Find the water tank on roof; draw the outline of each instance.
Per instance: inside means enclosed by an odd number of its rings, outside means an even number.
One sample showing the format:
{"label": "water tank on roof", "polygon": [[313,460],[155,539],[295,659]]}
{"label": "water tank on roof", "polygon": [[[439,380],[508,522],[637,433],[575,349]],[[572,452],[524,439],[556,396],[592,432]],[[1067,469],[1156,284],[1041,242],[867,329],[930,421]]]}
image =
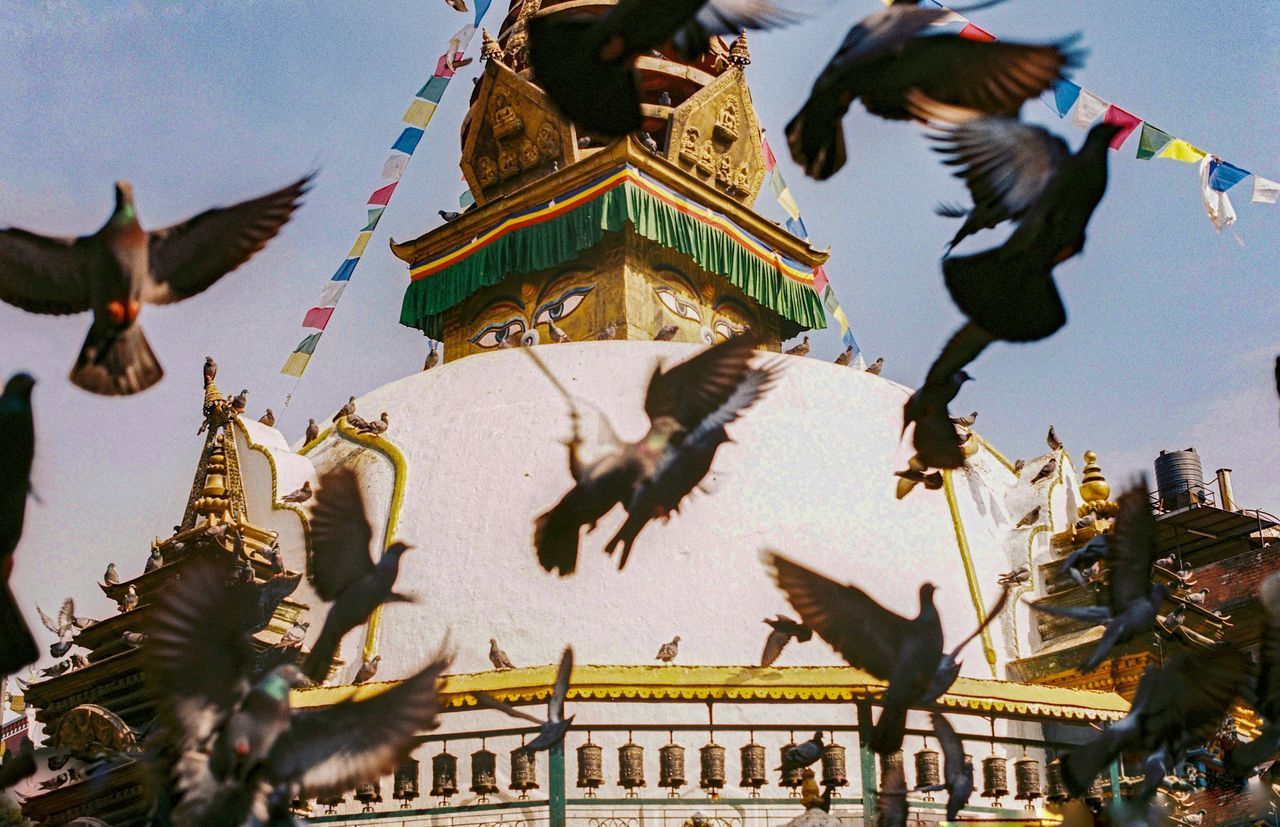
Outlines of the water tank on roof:
{"label": "water tank on roof", "polygon": [[1205,502],[1207,494],[1204,484],[1201,462],[1198,454],[1193,447],[1179,451],[1161,451],[1155,462],[1155,469],[1157,488],[1163,510],[1169,511]]}

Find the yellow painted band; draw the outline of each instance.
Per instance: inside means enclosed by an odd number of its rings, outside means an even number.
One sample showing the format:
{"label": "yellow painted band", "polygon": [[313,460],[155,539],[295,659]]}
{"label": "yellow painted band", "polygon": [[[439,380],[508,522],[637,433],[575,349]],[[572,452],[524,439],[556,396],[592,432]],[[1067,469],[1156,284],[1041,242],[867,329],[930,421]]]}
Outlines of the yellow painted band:
{"label": "yellow painted band", "polygon": [[[966,535],[961,519],[953,483],[951,470],[943,470],[943,487],[954,529],[958,548],[965,571],[968,586],[979,624],[985,623],[986,611]],[[988,625],[981,633],[982,647],[993,676],[996,675],[997,656]]]}

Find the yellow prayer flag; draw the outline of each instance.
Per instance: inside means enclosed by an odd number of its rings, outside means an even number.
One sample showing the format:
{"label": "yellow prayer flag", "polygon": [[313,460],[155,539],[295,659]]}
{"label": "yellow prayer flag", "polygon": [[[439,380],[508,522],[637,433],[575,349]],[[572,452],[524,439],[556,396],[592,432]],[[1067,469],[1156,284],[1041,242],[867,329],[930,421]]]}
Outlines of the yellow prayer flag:
{"label": "yellow prayer flag", "polygon": [[1207,153],[1181,139],[1174,138],[1156,157],[1172,159],[1186,163],[1197,163],[1205,157]]}
{"label": "yellow prayer flag", "polygon": [[832,315],[834,316],[840,325],[842,333],[849,329],[849,322],[844,312],[842,307],[838,307]]}
{"label": "yellow prayer flag", "polygon": [[415,98],[402,117],[402,121],[411,125],[424,129],[436,110],[436,104],[421,99]]}
{"label": "yellow prayer flag", "polygon": [[778,195],[777,201],[792,219],[797,219],[800,217],[800,210],[789,189],[785,189],[782,193]]}
{"label": "yellow prayer flag", "polygon": [[295,352],[290,355],[281,371],[282,374],[300,378],[305,370],[311,356],[310,354],[298,352]]}
{"label": "yellow prayer flag", "polygon": [[372,235],[372,232],[363,232],[359,234],[355,243],[348,254],[347,258],[356,258],[362,256],[367,246]]}

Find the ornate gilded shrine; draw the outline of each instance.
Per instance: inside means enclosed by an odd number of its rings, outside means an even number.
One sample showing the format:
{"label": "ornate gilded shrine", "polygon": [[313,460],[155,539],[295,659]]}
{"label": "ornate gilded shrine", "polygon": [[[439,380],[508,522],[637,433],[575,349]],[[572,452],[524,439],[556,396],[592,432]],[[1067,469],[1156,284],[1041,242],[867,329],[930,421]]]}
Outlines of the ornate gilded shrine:
{"label": "ornate gilded shrine", "polygon": [[[813,287],[813,271],[827,256],[751,210],[766,174],[760,130],[744,73],[750,58],[744,37],[727,47],[717,39],[703,59],[687,64],[657,53],[636,61],[643,93],[644,132],[611,142],[579,131],[557,113],[525,66],[525,26],[530,15],[558,3],[514,3],[498,42],[485,33],[483,55],[487,63],[462,126],[461,168],[477,205],[415,240],[392,244],[393,252],[410,265],[411,281],[403,300],[401,322],[443,342],[447,361],[501,347],[608,338],[648,340],[672,326],[674,341],[710,344],[752,329],[763,334],[770,350],[800,331],[825,327],[825,314]],[[585,4],[603,10],[609,2]]]}

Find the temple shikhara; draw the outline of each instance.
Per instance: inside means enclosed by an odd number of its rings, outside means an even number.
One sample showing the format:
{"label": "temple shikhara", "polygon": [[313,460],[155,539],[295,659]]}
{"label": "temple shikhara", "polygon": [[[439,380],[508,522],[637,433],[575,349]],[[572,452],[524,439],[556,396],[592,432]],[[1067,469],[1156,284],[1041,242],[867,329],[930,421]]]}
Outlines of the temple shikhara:
{"label": "temple shikhara", "polygon": [[[396,588],[417,600],[385,606],[346,639],[325,684],[294,690],[294,708],[316,708],[378,693],[420,668],[446,642],[458,652],[443,690],[446,710],[406,764],[334,798],[293,802],[315,824],[528,825],[692,825],[875,824],[882,776],[899,765],[909,789],[938,783],[942,764],[928,713],[947,711],[976,769],[977,788],[963,820],[1057,824],[1071,808],[1097,808],[1138,784],[1144,768],[1117,761],[1081,802],[1068,800],[1057,756],[1125,715],[1143,668],[1162,657],[1165,637],[1147,634],[1117,648],[1097,670],[1079,671],[1103,630],[1031,610],[1029,602],[1084,605],[1108,585],[1100,575],[1082,587],[1059,571],[1066,556],[1112,530],[1122,481],[1106,479],[1105,458],[1068,446],[1014,463],[970,426],[964,467],[898,498],[893,477],[911,451],[900,442],[906,387],[859,369],[782,355],[781,377],[765,401],[733,425],[705,483],[670,521],[646,528],[624,573],[601,550],[622,519],[614,512],[584,537],[577,573],[564,579],[543,571],[531,548],[532,521],[571,485],[564,444],[571,422],[563,395],[523,351],[527,347],[582,404],[587,439],[602,438],[603,418],[626,440],[644,434],[643,385],[656,366],[753,330],[769,349],[828,322],[812,274],[828,256],[753,209],[767,174],[750,87],[751,53],[745,37],[715,46],[696,64],[657,54],[638,59],[645,96],[643,132],[613,141],[582,132],[555,112],[527,68],[526,21],[539,10],[608,6],[606,0],[514,0],[496,38],[484,33],[483,69],[461,128],[461,167],[476,205],[419,237],[391,245],[409,271],[400,320],[443,344],[443,363],[357,397],[358,414],[390,423],[378,434],[339,418],[304,445],[231,408],[215,383],[190,402],[205,418],[192,487],[178,524],[159,518],[152,548],[119,549],[120,583],[99,586],[121,609],[72,631],[73,649],[85,662],[8,688],[21,719],[4,723],[6,756],[27,736],[50,761],[16,788],[23,816],[45,826],[93,816],[115,827],[145,823],[158,787],[143,761],[156,710],[134,634],[146,634],[150,608],[198,552],[234,556],[243,578],[290,580],[290,593],[254,639],[259,651],[311,648],[325,616],[310,579],[310,502],[284,499],[335,467],[355,470],[375,529],[374,549],[408,541]],[[941,584],[935,598],[951,646],[985,619],[1010,572],[1018,583],[1005,609],[962,654],[961,676],[934,706],[911,710],[902,752],[882,761],[866,742],[885,684],[849,666],[822,641],[792,642],[773,666],[758,667],[769,616],[794,613],[758,561],[763,548],[774,548],[837,580],[857,583],[887,608],[914,616],[921,581]],[[1228,470],[1207,479],[1194,450],[1153,458],[1165,630],[1193,646],[1224,639],[1256,647],[1264,624],[1256,585],[1280,566],[1280,520],[1234,496]],[[1258,717],[1243,705],[1221,733],[1161,788],[1178,820],[1208,809],[1221,825],[1250,824],[1247,794],[1223,780],[1222,747],[1257,734]],[[576,652],[566,712],[575,718],[562,747],[531,754],[521,749],[538,728],[476,705],[482,691],[542,716],[564,645]],[[835,788],[829,810],[808,809],[803,774],[778,769],[783,751],[820,733],[823,745],[814,780]],[[947,793],[909,792],[911,824],[943,822]],[[492,667],[491,640],[509,656],[513,669]],[[678,654],[668,664],[654,655],[678,635]],[[357,685],[357,670],[373,661],[377,674]]]}

